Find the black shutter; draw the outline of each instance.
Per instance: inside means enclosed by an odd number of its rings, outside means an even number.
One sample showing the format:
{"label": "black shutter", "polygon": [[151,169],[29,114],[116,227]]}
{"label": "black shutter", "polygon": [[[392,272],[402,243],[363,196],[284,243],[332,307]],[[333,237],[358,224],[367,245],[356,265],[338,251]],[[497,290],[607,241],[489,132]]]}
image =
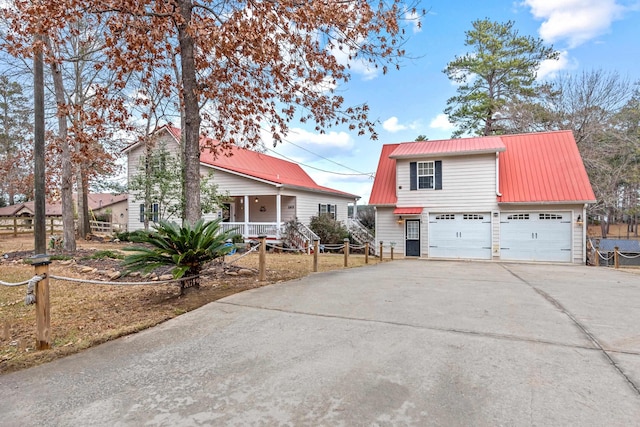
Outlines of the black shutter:
{"label": "black shutter", "polygon": [[439,161],[435,161],[435,190],[441,190],[442,188],[442,161],[438,160]]}
{"label": "black shutter", "polygon": [[321,214],[321,204],[318,204],[318,218]]}
{"label": "black shutter", "polygon": [[139,218],[140,222],[144,222],[144,214],[145,206],[144,204],[140,204]]}
{"label": "black shutter", "polygon": [[417,190],[417,163],[415,162],[410,162],[410,190]]}

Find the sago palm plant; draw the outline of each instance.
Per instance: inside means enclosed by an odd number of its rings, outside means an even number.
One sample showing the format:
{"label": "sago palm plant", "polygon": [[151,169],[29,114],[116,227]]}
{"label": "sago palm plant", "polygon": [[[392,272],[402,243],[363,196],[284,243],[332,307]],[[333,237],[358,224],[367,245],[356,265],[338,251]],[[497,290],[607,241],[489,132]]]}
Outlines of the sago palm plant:
{"label": "sago palm plant", "polygon": [[193,277],[193,279],[181,282],[181,294],[187,286],[199,287],[199,275],[202,267],[205,263],[225,255],[231,251],[233,247],[225,243],[236,230],[231,230],[224,232],[220,231],[220,220],[206,221],[201,219],[193,225],[187,223],[182,226],[174,222],[161,221],[155,226],[153,231],[133,234],[130,240],[135,243],[142,243],[146,246],[124,248],[125,251],[135,252],[126,256],[123,262],[127,272],[138,271],[149,272],[159,267],[174,266],[171,271],[174,278]]}

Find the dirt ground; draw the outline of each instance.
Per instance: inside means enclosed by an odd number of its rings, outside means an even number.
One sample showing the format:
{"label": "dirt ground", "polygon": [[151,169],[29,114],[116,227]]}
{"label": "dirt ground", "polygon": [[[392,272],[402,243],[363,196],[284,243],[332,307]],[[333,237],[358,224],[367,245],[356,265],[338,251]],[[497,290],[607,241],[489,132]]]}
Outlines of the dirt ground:
{"label": "dirt ground", "polygon": [[[94,241],[77,241],[78,250],[74,255],[51,251],[55,259],[50,263],[50,275],[83,279],[83,283],[53,279],[49,280],[50,298],[51,337],[52,349],[35,351],[36,335],[35,305],[25,305],[26,286],[10,287],[0,285],[0,374],[26,368],[77,352],[106,341],[147,328],[226,296],[249,289],[279,283],[312,274],[313,255],[294,253],[268,253],[266,259],[266,281],[258,282],[258,254],[254,252],[247,255],[237,254],[209,264],[203,274],[200,287],[188,289],[181,296],[179,286],[175,284],[131,285],[104,285],[89,282],[147,282],[152,279],[139,276],[120,277],[122,248],[131,244]],[[0,281],[14,283],[27,280],[34,275],[34,267],[24,261],[33,255],[33,236],[13,238],[0,235]],[[344,268],[344,254],[320,254],[318,258],[318,271],[326,271]],[[365,265],[364,254],[351,254],[349,258],[349,268]],[[369,265],[380,261],[374,257],[369,257]]]}

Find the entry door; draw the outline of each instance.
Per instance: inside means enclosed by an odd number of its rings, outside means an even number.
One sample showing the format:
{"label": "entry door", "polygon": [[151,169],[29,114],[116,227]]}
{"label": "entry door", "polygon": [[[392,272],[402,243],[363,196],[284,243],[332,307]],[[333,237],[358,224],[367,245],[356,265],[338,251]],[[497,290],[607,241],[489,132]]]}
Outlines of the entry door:
{"label": "entry door", "polygon": [[405,245],[405,256],[420,256],[420,220],[405,220],[405,230],[406,234]]}

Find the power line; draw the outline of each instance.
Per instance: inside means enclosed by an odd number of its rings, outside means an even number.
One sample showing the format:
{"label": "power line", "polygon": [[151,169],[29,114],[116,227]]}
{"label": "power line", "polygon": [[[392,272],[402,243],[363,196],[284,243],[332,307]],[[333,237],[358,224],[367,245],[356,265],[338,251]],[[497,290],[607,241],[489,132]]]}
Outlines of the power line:
{"label": "power line", "polygon": [[[275,154],[288,160],[309,168],[323,172],[336,175],[347,176],[368,176],[372,178],[374,177],[374,173],[360,173],[362,172],[354,173],[344,173],[331,171],[319,168],[302,163],[275,151],[274,149],[267,148],[267,150]],[[317,155],[321,158],[322,156]],[[310,154],[315,154],[314,152]],[[355,169],[347,168],[353,170]],[[339,163],[333,162],[337,164]]]}

